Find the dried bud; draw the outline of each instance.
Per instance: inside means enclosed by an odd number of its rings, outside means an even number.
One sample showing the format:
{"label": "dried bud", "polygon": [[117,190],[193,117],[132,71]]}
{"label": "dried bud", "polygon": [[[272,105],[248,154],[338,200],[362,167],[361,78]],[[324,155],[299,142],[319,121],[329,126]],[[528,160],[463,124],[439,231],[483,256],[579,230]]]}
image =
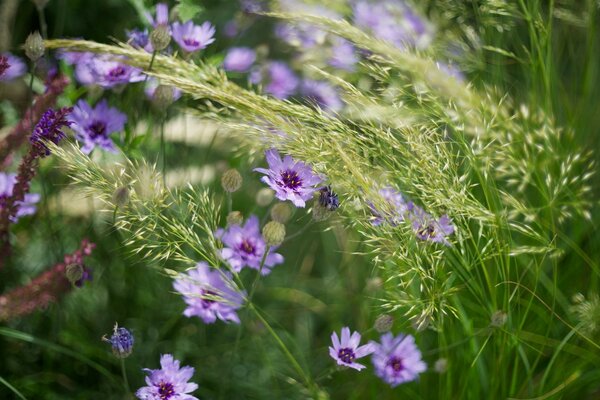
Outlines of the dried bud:
{"label": "dried bud", "polygon": [[280,245],[283,241],[285,237],[286,231],[284,225],[276,221],[271,221],[265,225],[262,231],[263,237],[265,241],[268,246],[276,246]]}
{"label": "dried bud", "polygon": [[66,266],[65,270],[65,274],[67,278],[72,285],[75,285],[82,280],[84,273],[84,269],[82,265],[80,264],[70,264]]}
{"label": "dried bud", "polygon": [[223,174],[221,180],[221,184],[224,190],[230,193],[235,192],[240,189],[243,181],[242,177],[239,172],[235,169],[230,169]]}
{"label": "dried bud", "polygon": [[228,214],[227,219],[227,224],[228,226],[233,225],[241,225],[243,222],[243,216],[241,212],[237,211],[233,211]]}
{"label": "dried bud", "polygon": [[283,224],[285,224],[290,218],[292,216],[293,210],[287,203],[279,203],[274,205],[271,211],[271,217],[273,220]]}
{"label": "dried bud", "polygon": [[129,189],[125,186],[121,187],[120,187],[113,193],[113,197],[112,199],[114,203],[117,207],[122,207],[126,205],[129,201]]}
{"label": "dried bud", "polygon": [[43,56],[45,51],[45,46],[42,38],[39,32],[35,31],[28,36],[25,42],[24,47],[25,52],[28,58],[34,62],[35,62]]}
{"label": "dried bud", "polygon": [[273,201],[274,197],[274,191],[268,188],[263,188],[258,191],[258,192],[256,196],[256,202],[258,206],[265,207],[267,206]]}
{"label": "dried bud", "polygon": [[134,343],[134,338],[130,331],[123,327],[119,328],[117,323],[115,324],[112,335],[111,335],[110,339],[105,336],[101,339],[106,342],[111,344],[113,354],[118,358],[125,358],[129,356],[132,352],[133,347]]}
{"label": "dried bud", "polygon": [[492,314],[491,319],[490,325],[493,327],[499,327],[503,326],[506,322],[508,317],[507,313],[501,310],[498,310]]}
{"label": "dried bud", "polygon": [[161,51],[165,49],[169,44],[171,40],[171,36],[168,25],[160,24],[151,32],[149,37],[151,45],[155,51]]}
{"label": "dried bud", "polygon": [[387,314],[383,314],[378,317],[375,322],[374,326],[375,330],[379,333],[385,333],[390,331],[393,325],[394,320],[392,316]]}
{"label": "dried bud", "polygon": [[153,102],[156,107],[160,109],[165,109],[171,104],[172,104],[175,99],[175,95],[174,88],[168,85],[164,85],[160,84],[155,90],[153,96]]}

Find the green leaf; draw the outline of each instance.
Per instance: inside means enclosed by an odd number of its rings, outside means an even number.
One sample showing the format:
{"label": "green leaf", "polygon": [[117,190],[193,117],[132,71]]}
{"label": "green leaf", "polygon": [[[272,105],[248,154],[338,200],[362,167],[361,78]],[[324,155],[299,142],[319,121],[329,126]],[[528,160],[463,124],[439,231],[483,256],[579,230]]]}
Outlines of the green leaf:
{"label": "green leaf", "polygon": [[196,15],[205,10],[199,3],[201,2],[198,0],[178,0],[179,4],[175,8],[179,17],[183,21],[192,20]]}

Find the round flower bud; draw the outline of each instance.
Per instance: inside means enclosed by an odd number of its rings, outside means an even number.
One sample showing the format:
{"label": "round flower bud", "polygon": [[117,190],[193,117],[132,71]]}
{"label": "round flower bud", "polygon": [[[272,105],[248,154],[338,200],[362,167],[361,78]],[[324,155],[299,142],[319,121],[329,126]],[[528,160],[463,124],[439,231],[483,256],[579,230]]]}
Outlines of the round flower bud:
{"label": "round flower bud", "polygon": [[258,191],[258,192],[256,196],[256,202],[258,206],[265,207],[267,206],[273,201],[274,197],[274,191],[268,188],[263,188]]}
{"label": "round flower bud", "polygon": [[285,226],[279,222],[275,221],[270,221],[264,226],[262,232],[264,240],[265,238],[265,243],[269,246],[276,246],[280,245],[283,241],[286,233]]}
{"label": "round flower bud", "polygon": [[492,314],[491,319],[490,325],[494,327],[499,327],[503,326],[506,322],[508,318],[508,317],[507,313],[501,310],[497,310],[499,311],[496,311]]}
{"label": "round flower bud", "polygon": [[114,204],[118,207],[122,207],[126,205],[129,201],[129,189],[125,186],[121,187],[120,187],[113,193],[113,197],[112,199]]}
{"label": "round flower bud", "polygon": [[113,355],[118,358],[125,358],[129,356],[132,352],[134,342],[134,338],[130,331],[122,327],[120,329],[116,323],[114,328],[113,333],[110,338],[103,337],[104,341],[111,344]]}
{"label": "round flower bud", "polygon": [[221,180],[221,184],[224,190],[230,193],[235,192],[240,189],[243,181],[242,177],[239,172],[235,169],[230,169],[223,174]]}
{"label": "round flower bud", "polygon": [[293,210],[287,203],[278,203],[274,205],[271,211],[271,217],[273,220],[283,224],[285,224],[290,218],[292,216]]}
{"label": "round flower bud", "polygon": [[383,314],[378,317],[375,322],[374,326],[375,330],[379,333],[385,333],[390,331],[393,325],[394,320],[392,316],[387,314]]}
{"label": "round flower bud", "polygon": [[24,47],[25,53],[28,58],[34,62],[41,58],[44,54],[45,50],[45,46],[42,38],[39,32],[35,31],[28,36],[25,42]]}
{"label": "round flower bud", "polygon": [[243,216],[241,212],[237,211],[233,211],[228,214],[227,219],[227,224],[228,226],[233,225],[241,225],[243,222]]}
{"label": "round flower bud", "polygon": [[437,373],[441,374],[446,372],[448,368],[448,360],[444,358],[437,359],[434,365],[434,369]]}
{"label": "round flower bud", "polygon": [[149,39],[152,46],[155,51],[161,51],[165,49],[169,44],[171,40],[171,35],[169,31],[169,27],[163,24],[159,24],[150,34]]}
{"label": "round flower bud", "polygon": [[153,97],[153,102],[156,107],[160,109],[166,109],[174,100],[174,88],[168,85],[164,85],[160,84],[155,90]]}
{"label": "round flower bud", "polygon": [[83,277],[84,273],[84,269],[82,265],[80,264],[70,264],[66,266],[65,270],[65,274],[67,278],[72,285],[76,285],[79,281],[80,282]]}

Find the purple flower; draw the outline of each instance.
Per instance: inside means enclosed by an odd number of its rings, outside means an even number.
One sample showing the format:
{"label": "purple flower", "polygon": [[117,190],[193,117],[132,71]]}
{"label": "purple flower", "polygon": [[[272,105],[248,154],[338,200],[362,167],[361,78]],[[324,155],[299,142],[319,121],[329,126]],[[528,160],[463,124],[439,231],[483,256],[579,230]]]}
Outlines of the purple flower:
{"label": "purple flower", "polygon": [[267,8],[263,1],[257,0],[240,0],[240,7],[243,12],[248,13],[256,13],[260,12],[268,10],[267,9]]}
{"label": "purple flower", "polygon": [[[221,251],[221,255],[225,261],[227,261],[235,272],[240,272],[243,267],[248,267],[253,269],[260,270],[260,265],[266,249],[266,244],[260,232],[258,216],[252,215],[243,226],[235,224],[230,226],[225,230],[221,229],[217,230],[216,235],[223,243],[225,247]],[[266,275],[270,273],[272,267],[283,262],[283,255],[272,252],[276,249],[271,247],[269,253],[266,258],[261,274]]]}
{"label": "purple flower", "polygon": [[372,225],[378,226],[385,222],[386,222],[394,226],[404,220],[406,214],[410,209],[412,203],[408,203],[400,192],[391,187],[386,187],[386,188],[379,190],[379,194],[385,202],[385,208],[382,210],[377,209],[372,203],[369,203],[369,207],[373,216]]}
{"label": "purple flower", "polygon": [[358,61],[358,57],[356,53],[356,50],[352,44],[347,40],[339,37],[335,37],[333,43],[331,50],[332,54],[329,63],[333,67],[353,72],[355,70],[355,66]]}
{"label": "purple flower", "polygon": [[66,136],[62,130],[62,129],[71,125],[71,122],[66,119],[73,109],[72,107],[64,107],[56,111],[49,109],[43,114],[35,128],[30,138],[30,141],[37,152],[37,157],[43,157],[50,154],[49,148],[45,145],[44,141],[50,141],[57,144]]}
{"label": "purple flower", "polygon": [[133,47],[143,49],[148,52],[152,52],[153,50],[152,46],[149,39],[149,34],[147,29],[142,30],[135,29],[128,31],[127,30],[126,34],[128,38],[128,43],[132,45]]}
{"label": "purple flower", "polygon": [[381,338],[380,344],[373,342],[374,350],[372,357],[372,362],[375,368],[376,375],[393,387],[403,383],[417,379],[418,375],[426,370],[426,364],[422,361],[420,352],[415,343],[414,337],[410,335],[399,335],[395,337],[390,333],[386,333]]}
{"label": "purple flower", "polygon": [[9,81],[24,75],[27,70],[26,64],[18,57],[14,56],[10,53],[2,53],[1,55],[5,60],[5,62],[9,65],[4,69],[4,73],[0,74],[0,81]]}
{"label": "purple flower", "polygon": [[[36,206],[35,204],[39,202],[41,196],[36,193],[32,194],[26,193],[24,196],[24,200],[16,203],[17,210],[15,215],[10,218],[12,223],[16,222],[21,217],[34,214],[36,211]],[[16,182],[16,174],[6,173],[0,172],[0,209],[6,206],[6,199],[13,195],[13,189]]]}
{"label": "purple flower", "polygon": [[228,52],[224,60],[223,65],[224,69],[228,71],[241,72],[247,72],[252,65],[256,59],[256,55],[255,51],[249,48],[245,47],[232,47]]}
{"label": "purple flower", "polygon": [[173,356],[169,354],[164,354],[160,358],[161,369],[151,370],[153,369],[143,369],[148,375],[145,379],[147,386],[141,388],[137,390],[136,395],[138,399],[147,400],[197,400],[199,399],[188,394],[199,388],[197,384],[188,382],[194,373],[194,368],[187,366],[180,368],[180,364],[178,360],[174,360]]}
{"label": "purple flower", "polygon": [[114,144],[110,137],[110,134],[122,131],[127,120],[127,116],[115,108],[109,107],[106,100],[100,101],[93,109],[85,100],[79,100],[76,105],[70,119],[73,123],[72,128],[76,133],[76,140],[83,142],[82,153],[89,154],[97,145],[105,150],[112,152],[117,152]]}
{"label": "purple flower", "polygon": [[203,320],[207,325],[215,322],[217,318],[225,322],[231,321],[237,323],[241,323],[235,311],[242,306],[244,299],[242,294],[237,291],[232,287],[230,274],[211,269],[206,262],[201,262],[196,265],[195,269],[190,270],[187,274],[181,274],[179,278],[175,280],[173,285],[175,290],[181,293],[188,307],[185,310],[183,314],[188,317],[197,316]]}
{"label": "purple flower", "polygon": [[77,81],[83,85],[89,85],[94,84],[96,80],[92,66],[92,62],[94,57],[94,54],[87,52],[69,52],[59,51],[57,55],[67,63],[75,66],[74,74]]}
{"label": "purple flower", "polygon": [[115,60],[115,57],[101,55],[99,56],[95,56],[88,60],[87,61],[90,67],[96,83],[102,87],[109,88],[122,84],[137,82],[144,80],[144,76],[140,70],[127,64]]}
{"label": "purple flower", "polygon": [[3,55],[0,55],[0,79],[4,74],[5,72],[10,66],[9,62],[7,57]]}
{"label": "purple flower", "polygon": [[437,220],[427,213],[420,206],[413,205],[411,211],[410,218],[412,222],[412,225],[417,237],[422,240],[428,240],[434,242],[441,243],[450,247],[451,243],[445,237],[455,232],[455,229],[450,218],[446,215],[444,215]]}
{"label": "purple flower", "polygon": [[167,25],[169,21],[169,12],[168,5],[164,3],[160,3],[156,5],[156,19],[154,19],[150,13],[145,14],[148,21],[153,27],[157,27],[159,25]]}
{"label": "purple flower", "polygon": [[[312,48],[323,44],[327,36],[327,33],[311,24],[303,23],[279,23],[274,30],[277,37],[291,45],[300,47],[303,49]],[[328,8],[318,5],[312,5],[296,0],[280,0],[279,5],[284,12],[295,14],[308,14],[331,18],[332,19],[339,19],[340,17],[337,13]]]}
{"label": "purple flower", "polygon": [[270,169],[259,168],[255,168],[254,171],[265,174],[261,180],[269,185],[276,193],[276,197],[282,201],[289,200],[298,207],[305,207],[305,202],[311,198],[315,190],[314,186],[321,182],[321,178],[314,174],[311,167],[302,162],[293,160],[291,156],[285,156],[282,161],[278,152],[274,149],[270,149],[264,153]]}
{"label": "purple flower", "polygon": [[340,203],[338,196],[331,188],[331,186],[325,186],[320,189],[319,202],[320,205],[330,211],[334,211],[339,208]]}
{"label": "purple flower", "polygon": [[313,102],[321,108],[332,111],[338,111],[343,108],[343,103],[334,87],[326,82],[310,80],[305,80],[302,85],[302,93],[304,97]]}
{"label": "purple flower", "polygon": [[191,20],[183,24],[176,22],[172,25],[172,29],[173,39],[178,43],[181,48],[187,52],[195,52],[205,48],[214,41],[215,28],[208,21],[199,26],[194,24]]}
{"label": "purple flower", "polygon": [[465,81],[465,77],[463,73],[458,67],[453,64],[450,63],[436,62],[436,65],[440,71],[441,71],[461,82]]}
{"label": "purple flower", "polygon": [[118,324],[115,324],[113,331],[113,333],[110,338],[103,337],[103,341],[111,344],[113,354],[118,358],[125,358],[129,356],[132,352],[134,343],[134,338],[130,331],[125,328],[121,327],[119,329]]}
{"label": "purple flower", "polygon": [[334,331],[331,336],[333,347],[329,346],[329,353],[332,358],[336,360],[338,365],[353,368],[359,371],[366,368],[364,365],[354,362],[356,360],[370,354],[374,351],[374,346],[370,343],[359,347],[361,336],[357,331],[353,332],[351,336],[349,327],[343,327],[341,333],[341,342],[338,336]]}
{"label": "purple flower", "polygon": [[249,77],[250,82],[254,84],[264,83],[266,80],[265,92],[270,94],[280,99],[286,99],[295,92],[299,84],[299,80],[288,66],[284,62],[278,61],[272,61],[264,68],[252,70]]}

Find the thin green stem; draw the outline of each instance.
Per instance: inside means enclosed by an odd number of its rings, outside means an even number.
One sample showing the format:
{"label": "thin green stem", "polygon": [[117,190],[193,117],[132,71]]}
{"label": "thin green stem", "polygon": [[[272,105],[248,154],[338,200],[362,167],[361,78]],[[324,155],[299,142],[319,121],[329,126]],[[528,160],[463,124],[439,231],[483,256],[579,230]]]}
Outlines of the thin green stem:
{"label": "thin green stem", "polygon": [[251,289],[247,302],[250,304],[251,302],[260,278],[262,271],[263,268],[269,253],[271,246],[267,246],[264,253],[262,258],[261,261],[257,275],[254,280]]}
{"label": "thin green stem", "polygon": [[43,7],[37,7],[37,10],[41,34],[44,40],[48,38],[47,31],[47,25],[45,17],[45,15]]}
{"label": "thin green stem", "polygon": [[126,370],[125,365],[125,359],[123,358],[120,359],[121,363],[121,370],[124,383],[124,386],[128,396],[128,398],[131,393]]}

